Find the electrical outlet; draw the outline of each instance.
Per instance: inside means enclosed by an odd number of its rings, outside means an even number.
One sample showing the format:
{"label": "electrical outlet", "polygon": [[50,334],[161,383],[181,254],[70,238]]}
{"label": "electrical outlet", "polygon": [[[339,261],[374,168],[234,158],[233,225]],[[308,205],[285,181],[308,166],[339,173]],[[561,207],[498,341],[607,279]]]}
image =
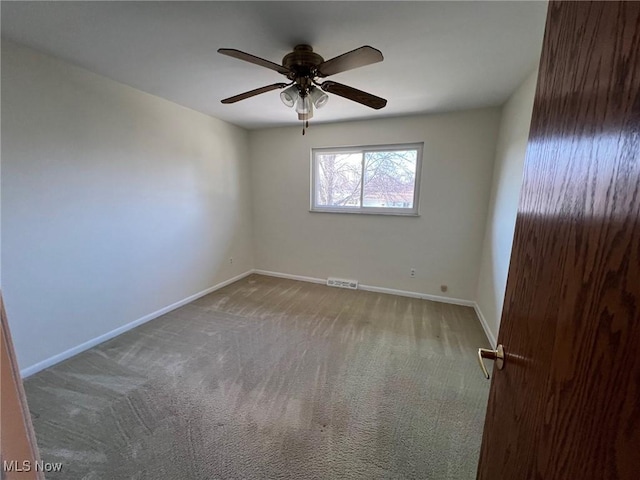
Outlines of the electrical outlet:
{"label": "electrical outlet", "polygon": [[411,278],[415,278],[416,274],[416,272],[415,268],[411,268],[410,271],[410,276]]}
{"label": "electrical outlet", "polygon": [[229,258],[229,263],[232,264],[233,264],[233,258]]}
{"label": "electrical outlet", "polygon": [[440,286],[441,292],[447,292],[448,288],[448,286],[446,285],[442,285]]}

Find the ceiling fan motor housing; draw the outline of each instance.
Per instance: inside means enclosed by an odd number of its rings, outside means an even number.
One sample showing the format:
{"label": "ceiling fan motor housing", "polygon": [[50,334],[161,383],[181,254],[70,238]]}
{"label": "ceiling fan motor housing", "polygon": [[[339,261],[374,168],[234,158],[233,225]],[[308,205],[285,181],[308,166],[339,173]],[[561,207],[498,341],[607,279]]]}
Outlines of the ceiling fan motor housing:
{"label": "ceiling fan motor housing", "polygon": [[[317,76],[317,67],[324,62],[323,57],[313,51],[311,46],[302,44],[295,47],[293,52],[286,55],[281,62],[283,66],[291,70],[291,74],[287,75],[289,79],[295,81],[300,87],[307,88],[311,85],[311,79]],[[300,79],[306,84],[308,81],[308,85],[301,85]]]}

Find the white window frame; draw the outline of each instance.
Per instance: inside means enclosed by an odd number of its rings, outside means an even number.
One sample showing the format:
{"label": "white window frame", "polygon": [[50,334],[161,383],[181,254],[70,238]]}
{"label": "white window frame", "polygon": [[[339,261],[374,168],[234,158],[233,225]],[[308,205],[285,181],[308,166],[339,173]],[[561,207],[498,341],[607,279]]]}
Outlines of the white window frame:
{"label": "white window frame", "polygon": [[[404,216],[419,216],[419,198],[421,179],[423,148],[424,142],[410,143],[356,146],[312,148],[311,153],[311,185],[310,212],[331,213],[364,214]],[[362,162],[364,162],[365,153],[370,152],[393,151],[400,151],[403,150],[417,150],[416,171],[414,189],[413,208],[387,207],[367,207],[362,205],[363,189],[363,178],[361,178],[360,199],[360,206],[349,206],[337,207],[319,206],[315,205],[318,178],[317,171],[318,164],[316,158],[317,154],[335,153],[339,154],[362,153]],[[364,164],[360,175],[364,176]]]}

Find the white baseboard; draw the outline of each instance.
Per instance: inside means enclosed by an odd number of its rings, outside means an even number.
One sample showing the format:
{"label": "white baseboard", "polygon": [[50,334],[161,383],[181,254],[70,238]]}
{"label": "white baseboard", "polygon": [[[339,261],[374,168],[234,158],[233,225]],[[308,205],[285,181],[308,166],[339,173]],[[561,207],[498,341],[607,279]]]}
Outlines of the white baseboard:
{"label": "white baseboard", "polygon": [[249,270],[243,273],[226,280],[204,290],[149,314],[74,347],[35,364],[25,368],[20,371],[22,378],[30,376],[44,369],[54,365],[97,345],[113,338],[123,333],[180,307],[210,293],[211,293],[239,280],[253,273],[253,270]]}
{"label": "white baseboard", "polygon": [[477,316],[480,322],[489,342],[494,349],[497,345],[497,341],[495,336],[489,327],[487,322],[477,302],[474,302],[473,306]]}
{"label": "white baseboard", "polygon": [[389,294],[408,297],[417,298],[438,302],[471,307],[473,306],[474,302],[468,300],[450,297],[446,297],[423,293],[408,291],[394,289],[367,285],[359,285],[359,289],[373,292]]}
{"label": "white baseboard", "polygon": [[254,273],[262,275],[274,277],[302,281],[311,283],[326,284],[326,279],[290,274],[285,273],[262,270],[258,269],[254,269],[253,272]]}
{"label": "white baseboard", "polygon": [[[382,287],[359,284],[358,289],[366,291],[389,294],[407,297],[417,298],[439,302],[472,307],[476,306],[474,301],[440,296],[417,292],[407,291]],[[255,269],[253,273],[269,276],[322,284],[326,284],[326,279],[276,272]]]}

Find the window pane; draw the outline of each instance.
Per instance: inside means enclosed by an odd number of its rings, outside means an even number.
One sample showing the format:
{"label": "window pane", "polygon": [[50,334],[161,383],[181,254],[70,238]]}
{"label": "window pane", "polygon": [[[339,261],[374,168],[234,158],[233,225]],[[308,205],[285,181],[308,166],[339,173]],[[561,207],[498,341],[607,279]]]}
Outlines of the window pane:
{"label": "window pane", "polygon": [[317,153],[316,158],[316,197],[315,202],[316,206],[335,207],[360,207],[362,157],[362,153]]}
{"label": "window pane", "polygon": [[365,152],[364,173],[363,206],[368,207],[391,208],[413,208],[414,191],[417,161],[417,150],[401,150],[397,151]]}

